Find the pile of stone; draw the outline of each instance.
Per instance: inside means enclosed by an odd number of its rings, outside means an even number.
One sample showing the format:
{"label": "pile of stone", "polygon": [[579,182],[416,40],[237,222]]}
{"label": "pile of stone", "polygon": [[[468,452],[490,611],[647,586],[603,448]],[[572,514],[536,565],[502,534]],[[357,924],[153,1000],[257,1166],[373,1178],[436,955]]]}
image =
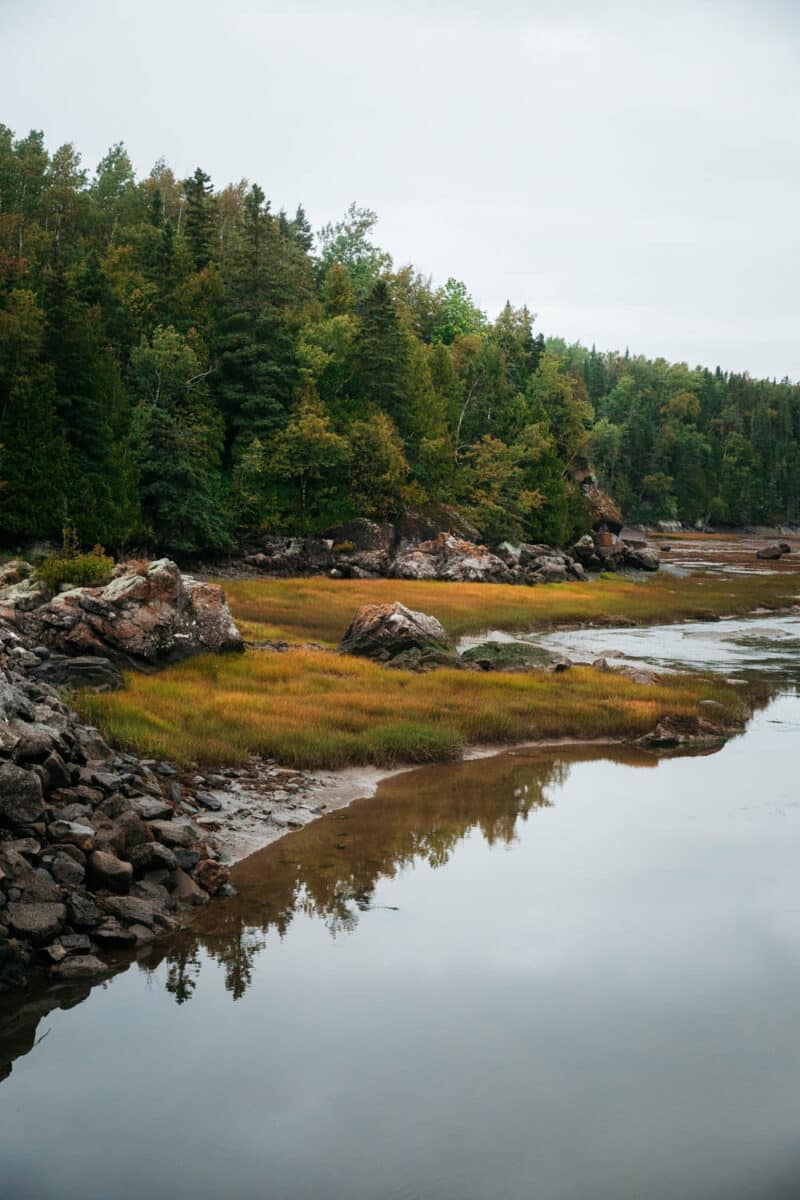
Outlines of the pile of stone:
{"label": "pile of stone", "polygon": [[113,752],[95,729],[82,723],[55,688],[81,686],[105,690],[123,685],[119,665],[147,668],[206,650],[239,650],[244,647],[221,589],[184,576],[169,559],[151,563],[123,564],[106,587],[67,588],[52,596],[25,562],[8,563],[0,576],[0,991],[21,985],[38,966],[63,979],[88,978],[103,971],[107,956],[146,944],[175,925],[180,913],[229,888],[227,869],[197,815],[204,807],[200,790],[180,787],[176,767]]}
{"label": "pile of stone", "polygon": [[531,584],[587,579],[584,567],[572,554],[546,545],[502,543],[493,550],[482,544],[478,531],[466,526],[471,538],[464,537],[464,522],[453,520],[458,529],[441,529],[432,533],[429,525],[408,513],[394,525],[377,523],[358,518],[328,531],[325,538],[266,538],[262,549],[233,566],[231,573],[238,573],[239,568],[255,573],[287,577],[326,573],[333,578],[386,578],[467,582],[493,582]]}
{"label": "pile of stone", "polygon": [[174,926],[181,909],[199,904],[228,886],[228,874],[215,848],[190,816],[197,808],[172,782],[173,768],[162,771],[129,755],[113,753],[96,730],[81,723],[52,687],[7,666],[0,667],[0,990],[21,985],[35,966],[47,967],[54,977],[70,979],[100,974],[107,954],[140,946]]}
{"label": "pile of stone", "polygon": [[571,553],[588,572],[635,570],[652,572],[658,570],[660,565],[660,549],[638,534],[617,534],[609,532],[586,534],[571,547]]}

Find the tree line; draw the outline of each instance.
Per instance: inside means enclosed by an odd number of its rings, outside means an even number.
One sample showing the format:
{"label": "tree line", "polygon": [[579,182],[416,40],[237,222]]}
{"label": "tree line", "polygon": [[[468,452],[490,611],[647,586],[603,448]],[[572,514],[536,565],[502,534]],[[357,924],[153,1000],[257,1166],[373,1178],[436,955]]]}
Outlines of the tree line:
{"label": "tree line", "polygon": [[796,387],[571,346],[536,335],[531,311],[507,304],[493,322],[475,305],[465,284],[452,278],[439,287],[410,266],[397,267],[374,240],[375,213],[356,206],[314,235],[304,210],[275,212],[260,185],[244,180],[217,190],[202,169],[181,181],[163,160],[138,180],[123,144],[114,145],[91,174],[71,143],[48,153],[41,131],[19,138],[0,124],[0,538],[5,545],[59,537],[66,527],[85,545],[144,546],[192,554],[224,552],[263,533],[313,533],[357,514],[383,520],[433,499],[458,505],[490,541],[505,538],[564,543],[586,527],[586,511],[570,470],[587,455],[630,516],[720,521],[796,520],[799,503],[800,394]]}

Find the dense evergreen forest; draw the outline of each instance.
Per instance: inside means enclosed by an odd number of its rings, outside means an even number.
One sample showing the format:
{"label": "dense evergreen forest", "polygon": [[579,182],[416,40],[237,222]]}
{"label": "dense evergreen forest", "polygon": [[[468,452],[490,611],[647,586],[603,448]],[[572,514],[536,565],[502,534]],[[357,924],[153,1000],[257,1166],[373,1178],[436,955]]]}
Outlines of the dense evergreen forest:
{"label": "dense evergreen forest", "polygon": [[738,523],[797,521],[800,517],[800,387],[571,346],[536,335],[531,311],[507,305],[493,323],[475,306],[465,285],[452,278],[438,288],[408,265],[398,269],[373,240],[376,216],[355,206],[314,237],[305,212],[274,212],[261,187],[244,180],[216,191],[202,169],[180,181],[162,160],[140,181],[122,144],[112,147],[91,175],[71,144],[48,153],[40,131],[19,138],[0,124],[0,540],[6,545],[60,537],[66,526],[86,545],[157,547],[187,553],[223,552],[259,532],[315,532],[355,514],[383,518],[433,498],[461,506],[490,541],[506,537],[563,544],[585,527],[586,515],[569,469],[587,455],[630,518]]}

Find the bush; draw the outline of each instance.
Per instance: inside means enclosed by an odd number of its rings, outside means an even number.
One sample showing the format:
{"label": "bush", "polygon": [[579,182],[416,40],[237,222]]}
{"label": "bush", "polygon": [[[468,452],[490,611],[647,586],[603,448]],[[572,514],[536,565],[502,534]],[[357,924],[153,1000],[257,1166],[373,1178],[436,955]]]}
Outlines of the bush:
{"label": "bush", "polygon": [[114,564],[114,559],[106,555],[101,547],[95,547],[92,552],[70,556],[53,555],[46,558],[36,568],[36,577],[43,581],[51,591],[57,591],[64,582],[76,586],[102,586],[109,582]]}

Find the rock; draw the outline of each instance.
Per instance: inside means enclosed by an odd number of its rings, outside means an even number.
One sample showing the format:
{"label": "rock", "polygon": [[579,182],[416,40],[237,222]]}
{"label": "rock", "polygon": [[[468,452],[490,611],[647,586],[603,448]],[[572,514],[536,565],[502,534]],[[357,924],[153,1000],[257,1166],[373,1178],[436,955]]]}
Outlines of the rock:
{"label": "rock", "polygon": [[171,821],[156,820],[150,823],[150,827],[157,840],[172,849],[190,847],[197,839],[188,828]]}
{"label": "rock", "polygon": [[107,657],[90,655],[71,657],[65,655],[51,654],[27,672],[32,677],[47,683],[56,688],[87,689],[97,692],[106,692],[120,689],[125,685],[122,675],[117,667]]}
{"label": "rock", "polygon": [[195,872],[195,878],[202,888],[211,895],[217,894],[220,890],[229,880],[229,872],[227,868],[209,858],[200,862]]}
{"label": "rock", "polygon": [[89,937],[84,934],[76,934],[62,934],[59,938],[59,942],[68,954],[77,954],[88,953],[91,945]]}
{"label": "rock", "polygon": [[130,796],[130,803],[133,810],[142,820],[148,821],[171,816],[173,811],[171,804],[165,800],[149,796]]}
{"label": "rock", "polygon": [[206,810],[216,812],[222,810],[223,804],[220,798],[213,793],[205,790],[198,790],[195,794],[195,800],[198,805]]}
{"label": "rock", "polygon": [[624,565],[632,568],[648,571],[658,571],[660,564],[660,550],[656,546],[641,542],[633,543],[626,539],[622,539]]}
{"label": "rock", "polygon": [[0,567],[0,587],[4,587],[20,583],[25,579],[29,579],[33,573],[33,566],[24,560],[20,559],[13,559],[3,563]]}
{"label": "rock", "polygon": [[175,873],[173,894],[180,906],[198,906],[208,903],[209,897],[208,891],[204,890],[184,870],[179,868]]}
{"label": "rock", "polygon": [[455,582],[511,582],[514,578],[510,569],[503,560],[485,547],[461,540],[450,534],[439,534],[436,539],[418,544],[413,548],[401,551],[394,560],[389,572],[390,577],[401,579],[436,579]]}
{"label": "rock", "polygon": [[462,652],[461,657],[462,662],[472,667],[486,671],[518,672],[545,668],[552,665],[553,657],[550,652],[532,644],[512,641],[508,642],[492,641],[470,648]]}
{"label": "rock", "polygon": [[98,907],[90,896],[84,893],[74,892],[67,896],[67,906],[69,914],[70,923],[79,928],[91,929],[100,923],[102,915]]}
{"label": "rock", "polygon": [[789,552],[789,548],[786,543],[772,543],[760,548],[756,553],[756,557],[761,560],[776,560],[781,558],[784,554]]}
{"label": "rock", "polygon": [[139,873],[164,868],[171,871],[178,867],[174,854],[168,847],[156,842],[149,842],[142,845],[136,846],[130,849],[130,859],[134,869]]}
{"label": "rock", "polygon": [[7,825],[31,825],[39,821],[44,814],[44,803],[41,779],[36,773],[9,762],[2,762],[0,766],[0,821]]}
{"label": "rock", "polygon": [[66,922],[67,912],[66,906],[61,903],[12,903],[7,905],[4,915],[15,933],[37,945],[45,944],[57,936]]}
{"label": "rock", "polygon": [[390,665],[415,665],[419,668],[428,665],[458,661],[447,633],[436,618],[407,608],[399,603],[378,605],[366,605],[358,609],[340,644],[340,651]]}
{"label": "rock", "polygon": [[95,850],[91,855],[89,861],[89,868],[90,876],[97,887],[106,889],[117,894],[126,894],[130,889],[133,880],[134,866],[129,862],[124,862],[108,851]]}
{"label": "rock", "polygon": [[42,861],[58,884],[67,887],[82,887],[85,877],[85,868],[64,853],[44,855]]}
{"label": "rock", "polygon": [[93,933],[93,940],[102,947],[117,948],[131,947],[136,944],[136,935],[124,926],[115,918],[111,917],[104,920],[100,926]]}
{"label": "rock", "polygon": [[95,831],[92,827],[68,820],[56,820],[49,825],[47,831],[51,841],[65,843],[76,846],[83,851],[88,851],[92,849],[94,844]]}
{"label": "rock", "polygon": [[162,914],[158,913],[155,905],[151,901],[130,896],[123,897],[110,897],[105,900],[103,906],[105,910],[126,924],[141,924],[151,928],[158,924],[168,924],[167,920]]}
{"label": "rock", "polygon": [[549,556],[538,559],[535,568],[529,572],[529,582],[548,583],[565,582],[571,574],[566,563],[559,557]]}
{"label": "rock", "polygon": [[129,926],[129,932],[135,936],[136,944],[138,946],[146,945],[153,941],[156,935],[153,930],[147,926],[137,923],[135,923]]}
{"label": "rock", "polygon": [[666,717],[649,733],[638,739],[640,744],[657,749],[666,749],[699,743],[706,744],[722,739],[724,733],[720,726],[703,718],[696,718],[688,715],[682,716],[675,714]]}
{"label": "rock", "polygon": [[16,719],[10,723],[10,727],[18,739],[14,751],[15,761],[22,764],[33,763],[43,763],[46,758],[57,749],[59,739],[54,729],[40,722]]}
{"label": "rock", "polygon": [[71,588],[18,617],[23,632],[31,639],[63,654],[80,657],[87,655],[110,659],[113,663],[127,665],[155,665],[205,651],[224,652],[244,649],[221,587],[182,575],[176,564],[165,558],[141,566],[127,563],[115,568],[111,582],[102,588]]}
{"label": "rock", "polygon": [[51,976],[61,980],[78,980],[87,979],[108,973],[112,970],[94,955],[84,954],[67,957],[52,967],[50,972]]}
{"label": "rock", "polygon": [[62,757],[56,751],[52,751],[45,759],[42,765],[46,774],[48,791],[68,787],[73,780],[72,772],[67,766]]}

